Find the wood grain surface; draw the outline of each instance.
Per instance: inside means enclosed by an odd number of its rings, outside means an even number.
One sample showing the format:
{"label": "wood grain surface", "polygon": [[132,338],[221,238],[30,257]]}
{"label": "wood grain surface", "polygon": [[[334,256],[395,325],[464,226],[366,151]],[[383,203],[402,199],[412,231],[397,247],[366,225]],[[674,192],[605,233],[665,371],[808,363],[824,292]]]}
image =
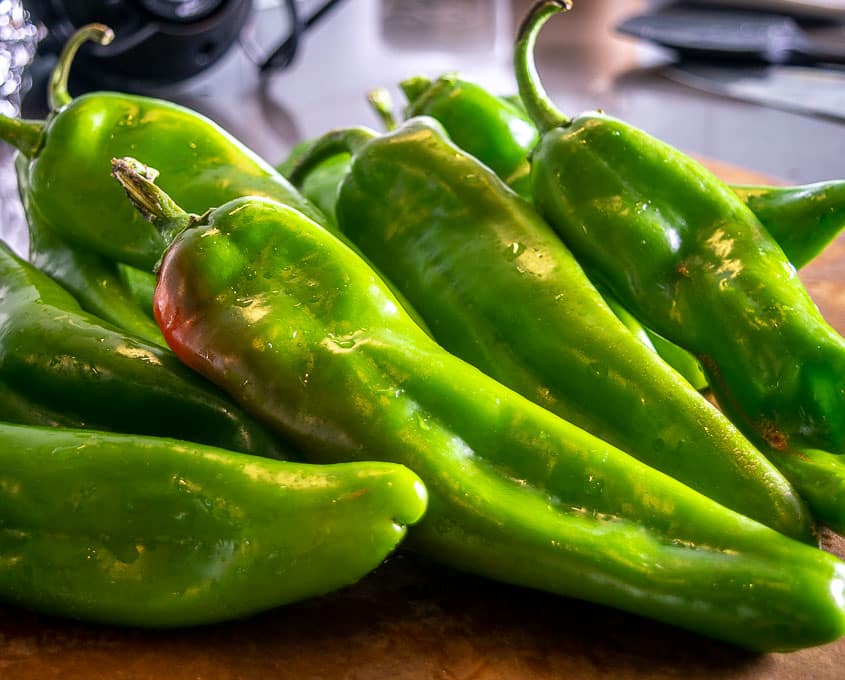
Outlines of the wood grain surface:
{"label": "wood grain surface", "polygon": [[[496,583],[446,570],[410,555],[398,555],[354,587],[326,597],[275,610],[241,621],[189,630],[145,631],[83,624],[37,615],[9,607],[0,608],[0,679],[9,680],[166,678],[174,680],[272,678],[304,680],[458,680],[647,679],[840,680],[845,677],[845,641],[790,654],[755,654],[613,609]],[[824,314],[841,333],[845,330],[845,243],[841,238],[801,274]],[[723,178],[735,182],[757,183],[766,179],[727,165],[710,163]],[[845,540],[830,533],[824,535],[824,547],[845,558]]]}

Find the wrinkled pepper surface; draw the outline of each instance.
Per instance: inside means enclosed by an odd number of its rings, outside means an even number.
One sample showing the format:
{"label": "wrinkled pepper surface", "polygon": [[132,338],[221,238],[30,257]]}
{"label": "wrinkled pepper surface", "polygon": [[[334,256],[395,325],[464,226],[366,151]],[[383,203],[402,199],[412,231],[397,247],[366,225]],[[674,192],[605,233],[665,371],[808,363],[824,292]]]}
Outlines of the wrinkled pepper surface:
{"label": "wrinkled pepper surface", "polygon": [[285,450],[275,437],[212,385],[187,369],[169,350],[145,342],[83,311],[73,297],[45,274],[16,256],[0,241],[0,381],[0,420],[33,425],[56,425],[172,437],[214,445],[241,452],[277,457],[288,457]]}
{"label": "wrinkled pepper surface", "polygon": [[295,184],[323,159],[343,151],[354,154],[351,168],[340,186],[336,208],[340,229],[385,272],[424,317],[438,342],[448,350],[543,407],[730,508],[792,536],[807,538],[810,519],[794,490],[769,461],[722,414],[619,322],[558,236],[526,202],[518,198],[490,169],[449,141],[440,125],[431,118],[418,118],[381,137],[363,127],[329,133],[303,158],[291,176]]}
{"label": "wrinkled pepper surface", "polygon": [[184,214],[129,163],[117,161],[115,171],[136,202],[168,235],[178,234],[162,260],[154,310],[167,339],[182,359],[229,390],[240,402],[291,438],[311,460],[356,460],[368,455],[405,464],[422,477],[430,496],[426,517],[408,533],[414,547],[441,561],[492,578],[592,600],[636,612],[757,650],[792,649],[836,639],[845,629],[845,565],[831,555],[788,538],[722,506],[540,408],[440,348],[406,314],[388,288],[348,246],[291,208],[260,198],[239,198],[199,217]]}
{"label": "wrinkled pepper surface", "polygon": [[241,617],[282,604],[319,595],[353,583],[377,566],[425,511],[426,493],[417,476],[400,466],[380,462],[319,466],[276,461],[177,440],[89,431],[17,426],[0,423],[0,465],[3,471],[0,498],[0,600],[51,614],[98,622],[157,627],[193,625]]}
{"label": "wrinkled pepper surface", "polygon": [[536,205],[578,258],[602,277],[624,305],[657,332],[696,355],[706,369],[712,389],[723,409],[747,432],[777,449],[820,448],[835,453],[845,452],[845,341],[822,318],[784,253],[746,205],[730,189],[694,160],[623,122],[597,112],[568,119],[555,108],[542,89],[533,62],[532,48],[540,26],[566,3],[544,2],[537,4],[521,27],[515,58],[520,94],[534,122],[544,134],[532,154],[532,191]]}

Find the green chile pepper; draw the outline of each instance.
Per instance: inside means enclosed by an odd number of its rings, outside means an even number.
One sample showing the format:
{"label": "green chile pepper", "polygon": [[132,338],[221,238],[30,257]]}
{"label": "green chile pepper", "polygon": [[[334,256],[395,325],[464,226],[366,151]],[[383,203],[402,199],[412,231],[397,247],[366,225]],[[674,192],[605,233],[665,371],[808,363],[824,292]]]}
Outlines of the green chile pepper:
{"label": "green chile pepper", "polygon": [[821,316],[780,247],[741,200],[700,164],[643,132],[601,113],[585,113],[570,121],[557,110],[541,88],[531,53],[538,29],[553,14],[565,8],[567,3],[549,1],[537,4],[523,24],[517,44],[515,61],[521,97],[537,127],[545,133],[532,153],[532,189],[536,206],[584,264],[600,273],[625,306],[657,332],[696,355],[707,371],[709,383],[721,406],[742,429],[776,449],[819,448],[835,453],[845,453],[845,342]]}
{"label": "green chile pepper", "polygon": [[732,186],[733,191],[748,205],[766,229],[775,239],[796,268],[802,268],[818,255],[845,227],[845,180],[835,180],[800,186],[786,187],[752,186]]}
{"label": "green chile pepper", "polygon": [[4,243],[0,242],[0,360],[0,420],[33,425],[57,425],[173,437],[222,447],[235,451],[287,458],[284,448],[271,434],[211,385],[185,368],[169,350],[144,342],[83,311],[73,297],[45,274],[12,253]]}
{"label": "green chile pepper", "polygon": [[[45,222],[37,208],[30,203],[21,161],[23,157],[19,156],[17,162],[19,188],[29,228],[29,261],[72,293],[85,310],[107,321],[148,342],[166,347],[166,343],[152,317],[152,293],[149,298],[149,315],[138,303],[120,272],[119,265],[105,257],[73,245],[55,233]],[[154,276],[149,274],[154,283]]]}
{"label": "green chile pepper", "polygon": [[653,352],[641,344],[614,315],[566,247],[530,205],[516,196],[489,168],[451,143],[440,125],[431,118],[418,118],[381,137],[362,127],[329,133],[303,157],[291,176],[295,185],[322,159],[343,151],[353,154],[352,166],[339,188],[336,210],[340,229],[381,268],[424,317],[442,347],[555,414],[732,509],[794,537],[808,538],[809,518],[794,490],[773,465],[716,409]]}
{"label": "green chile pepper", "polygon": [[293,209],[262,198],[238,198],[200,217],[186,215],[128,162],[116,160],[114,171],[138,205],[173,241],[162,261],[154,309],[167,340],[182,359],[229,390],[242,404],[292,438],[310,460],[346,461],[371,456],[405,464],[421,476],[430,494],[426,517],[408,532],[411,546],[445,563],[492,578],[592,600],[636,612],[757,650],[794,649],[835,639],[845,631],[845,566],[831,555],[788,538],[722,506],[540,408],[443,350],[413,322],[378,276],[348,246]]}
{"label": "green chile pepper", "polygon": [[792,451],[779,451],[768,449],[765,452],[767,456],[798,491],[807,504],[816,520],[840,534],[845,534],[845,463],[840,456],[823,451],[807,449]]}
{"label": "green chile pepper", "polygon": [[3,471],[0,502],[0,600],[44,612],[83,620],[137,626],[167,627],[208,623],[245,616],[271,607],[319,595],[353,583],[377,566],[425,511],[426,495],[420,480],[406,468],[381,462],[318,466],[275,461],[182,441],[90,431],[17,426],[0,423],[0,465]]}
{"label": "green chile pepper", "polygon": [[45,224],[59,236],[111,259],[151,272],[166,246],[157,231],[127,206],[119,187],[109,180],[110,158],[131,153],[142,155],[166,174],[169,187],[181,202],[195,211],[243,195],[267,196],[291,205],[321,223],[326,219],[268,164],[207,118],[187,109],[165,101],[110,92],[93,93],[71,100],[66,88],[68,71],[77,48],[87,39],[108,43],[113,35],[107,27],[94,24],[78,31],[65,48],[51,82],[50,98],[53,111],[46,122],[21,121],[0,115],[0,138],[14,145],[28,160],[24,168],[29,206],[38,210]]}

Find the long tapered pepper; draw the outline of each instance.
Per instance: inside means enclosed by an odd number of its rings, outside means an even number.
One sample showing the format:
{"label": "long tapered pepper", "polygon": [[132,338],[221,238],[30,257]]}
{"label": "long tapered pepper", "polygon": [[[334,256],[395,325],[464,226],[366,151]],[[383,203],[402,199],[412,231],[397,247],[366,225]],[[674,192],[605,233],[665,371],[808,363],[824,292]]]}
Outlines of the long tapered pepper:
{"label": "long tapered pepper", "polygon": [[729,507],[793,536],[805,536],[807,520],[793,489],[764,456],[723,416],[618,320],[557,236],[527,203],[515,196],[491,170],[447,140],[442,128],[432,118],[419,118],[382,137],[360,128],[330,133],[316,144],[291,174],[295,185],[323,158],[343,151],[354,154],[351,169],[340,186],[336,208],[340,229],[386,273],[425,318],[438,343],[494,378],[569,421]]}
{"label": "long tapered pepper", "polygon": [[155,301],[156,314],[167,340],[182,359],[224,387],[244,405],[292,438],[310,460],[355,460],[367,455],[405,464],[421,476],[430,494],[426,517],[408,533],[412,546],[439,560],[486,576],[617,606],[755,649],[792,649],[837,638],[845,629],[845,566],[834,557],[786,537],[720,505],[531,403],[440,348],[411,320],[379,278],[348,246],[291,208],[260,198],[240,198],[198,217],[184,214],[128,162],[115,162],[115,173],[140,207],[166,234],[177,236],[163,258]]}
{"label": "long tapered pepper", "polygon": [[532,156],[532,190],[536,205],[580,260],[601,275],[627,308],[664,336],[694,353],[702,362],[719,403],[743,429],[777,449],[816,447],[836,453],[845,452],[845,341],[822,318],[782,250],[742,201],[700,164],[645,133],[601,113],[587,113],[570,120],[558,111],[541,88],[531,54],[538,29],[565,4],[551,1],[537,4],[522,26],[515,57],[520,93],[533,121],[544,133]]}
{"label": "long tapered pepper", "polygon": [[219,446],[235,451],[287,458],[286,450],[273,436],[215,388],[185,368],[171,352],[137,338],[83,311],[73,297],[45,274],[18,258],[0,241],[0,420],[36,425],[59,425],[171,437]]}
{"label": "long tapered pepper", "polygon": [[87,39],[99,41],[110,40],[111,30],[98,24],[81,29],[66,46],[55,72],[50,91],[53,110],[46,122],[19,121],[0,115],[0,139],[12,144],[28,159],[25,169],[29,203],[39,211],[46,225],[57,234],[102,255],[151,271],[165,247],[158,232],[127,206],[118,187],[108,180],[111,157],[131,153],[142,154],[169,178],[165,184],[183,204],[195,210],[245,194],[267,196],[293,206],[320,222],[325,218],[264,161],[206,117],[166,101],[111,92],[92,93],[71,100],[67,92],[67,76],[75,51]]}
{"label": "long tapered pepper", "polygon": [[276,461],[181,441],[89,431],[16,426],[0,423],[0,465],[4,479],[0,487],[0,599],[36,610],[84,620],[138,626],[183,626],[237,618],[282,604],[325,593],[355,582],[379,564],[425,511],[425,488],[412,472],[395,464],[371,463],[319,466]]}

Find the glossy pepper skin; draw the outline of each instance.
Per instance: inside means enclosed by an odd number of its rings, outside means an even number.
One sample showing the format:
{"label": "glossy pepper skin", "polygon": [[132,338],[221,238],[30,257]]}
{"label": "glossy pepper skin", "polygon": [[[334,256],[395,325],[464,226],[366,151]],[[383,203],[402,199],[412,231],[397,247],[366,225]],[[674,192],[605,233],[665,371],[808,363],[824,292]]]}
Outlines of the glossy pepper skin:
{"label": "glossy pepper skin", "polygon": [[405,464],[422,478],[430,495],[426,517],[408,533],[411,545],[435,559],[484,576],[621,607],[758,650],[793,649],[834,639],[845,631],[842,592],[845,566],[832,556],[788,538],[727,509],[536,406],[438,347],[406,314],[380,279],[343,243],[294,210],[264,199],[241,198],[198,217],[187,217],[159,195],[148,181],[120,162],[115,170],[137,202],[170,234],[184,227],[163,258],[154,309],[168,341],[184,361],[225,387],[245,406],[291,437],[310,460],[343,462],[369,456]]}
{"label": "glossy pepper skin", "polygon": [[426,495],[420,480],[406,468],[381,462],[318,466],[276,461],[175,440],[97,432],[0,424],[0,458],[4,482],[0,487],[0,599],[43,612],[90,621],[149,627],[183,626],[223,621],[334,590],[355,582],[377,566],[425,511]]}
{"label": "glossy pepper skin", "polygon": [[806,539],[810,536],[810,518],[794,490],[767,459],[720,413],[651,350],[644,346],[614,315],[561,240],[528,204],[516,196],[491,170],[450,142],[439,124],[431,118],[418,118],[381,137],[365,129],[332,132],[318,142],[291,175],[295,185],[322,159],[343,150],[353,153],[352,167],[339,189],[336,211],[340,229],[383,270],[423,316],[437,340],[445,349],[555,414],[732,509],[791,536]]}
{"label": "glossy pepper skin", "polygon": [[[483,335],[485,326],[458,306],[449,326],[453,334],[450,338],[443,322],[445,291],[450,291],[456,300],[465,300],[477,310],[481,299],[491,299],[490,278],[487,264],[480,264],[482,257],[473,249],[480,246],[477,233],[454,249],[448,258],[432,257],[438,266],[425,269],[427,262],[422,253],[432,254],[439,244],[432,229],[445,227],[442,223],[434,227],[426,222],[418,235],[427,234],[423,242],[410,244],[407,261],[396,252],[398,238],[388,239],[377,231],[379,227],[395,232],[394,220],[398,219],[391,211],[391,205],[406,206],[405,202],[385,204],[374,196],[372,202],[360,205],[368,214],[354,222],[348,235],[370,254],[408,295],[428,318],[436,332],[436,338],[448,348],[456,351],[454,342],[471,343],[461,355],[501,381],[516,386],[515,377],[506,375],[509,366],[492,350],[485,356],[485,339],[489,344],[500,343],[500,332]],[[799,494],[816,520],[839,532],[845,531],[845,463],[835,455],[819,451],[774,451],[766,447],[764,453]],[[707,381],[698,361],[689,353],[642,326],[595,277],[591,277],[608,306],[640,343],[657,352],[697,390],[705,389]],[[322,162],[301,179],[303,192],[326,212],[334,215],[338,189],[351,164],[351,157],[345,152]],[[529,375],[521,382],[522,393],[561,415],[566,415],[562,404],[554,405],[547,385]],[[312,140],[293,151],[283,170],[287,176],[317,141]],[[442,264],[461,254],[469,261],[459,265],[467,276],[451,276]],[[535,375],[547,372],[547,360],[531,348],[526,357],[537,362]],[[603,392],[576,399],[576,404],[587,398],[589,404],[607,404]],[[421,200],[417,218],[424,223],[433,204]],[[734,490],[725,492],[728,505],[744,498],[743,494]],[[483,290],[465,290],[462,296],[455,288],[461,280]],[[627,408],[624,416],[613,416],[610,424],[629,425]],[[642,414],[653,426],[672,417],[671,413],[658,414],[655,421]],[[517,343],[525,336],[525,328],[518,324],[513,327]],[[553,340],[559,336],[547,328],[537,336]],[[570,415],[573,421],[589,429],[588,414],[579,419]],[[341,173],[336,171],[338,158],[343,158],[346,166]],[[567,389],[569,373],[564,372],[561,386]],[[413,271],[426,273],[411,284]],[[547,351],[556,353],[562,345],[555,342]],[[474,278],[475,267],[483,267],[485,271]],[[461,325],[465,320],[473,323],[470,329]],[[384,173],[396,181],[398,173]],[[525,294],[534,299],[537,292],[530,291]],[[321,203],[319,193],[331,202]],[[437,280],[435,271],[449,283]],[[654,364],[654,359],[643,362],[646,366]],[[620,445],[618,436],[610,441]],[[640,389],[632,383],[631,390]],[[342,223],[341,229],[351,227]]]}
{"label": "glossy pepper skin", "polygon": [[[150,313],[146,313],[121,274],[120,266],[107,258],[74,245],[56,234],[45,222],[39,211],[29,202],[25,178],[22,173],[23,157],[19,156],[17,160],[19,189],[24,206],[29,229],[29,262],[58,282],[71,293],[85,310],[148,342],[166,347],[166,343],[152,317],[152,299],[151,292],[147,306]],[[146,275],[154,280],[153,275],[135,270],[141,278]]]}
{"label": "glossy pepper skin", "polygon": [[96,24],[77,33],[65,49],[51,86],[53,111],[45,123],[23,122],[0,116],[0,138],[16,146],[28,160],[24,170],[30,208],[39,211],[45,225],[67,240],[110,258],[151,272],[166,246],[159,233],[128,206],[119,188],[108,178],[111,158],[132,153],[146,158],[168,177],[166,185],[188,209],[197,210],[243,195],[266,196],[290,205],[319,222],[326,221],[319,211],[290,186],[272,167],[213,122],[189,109],[161,100],[109,92],[93,93],[71,100],[66,89],[67,72],[76,49],[87,38],[110,41],[111,30]]}
{"label": "glossy pepper skin", "polygon": [[556,110],[541,89],[531,53],[538,28],[563,6],[556,1],[537,4],[521,28],[515,60],[521,96],[536,125],[545,132],[532,155],[532,186],[535,204],[579,259],[602,276],[624,305],[647,325],[697,356],[707,371],[710,385],[721,406],[745,431],[777,449],[820,448],[835,453],[845,452],[845,342],[822,318],[785,255],[747,206],[727,187],[695,161],[641,131],[601,113],[585,113],[569,121]]}
{"label": "glossy pepper skin", "polygon": [[184,367],[170,351],[145,342],[83,311],[73,297],[46,275],[13,254],[4,243],[0,246],[0,364],[0,420],[33,425],[57,425],[172,437],[224,447],[230,450],[282,458],[288,456],[277,439],[216,389]]}

